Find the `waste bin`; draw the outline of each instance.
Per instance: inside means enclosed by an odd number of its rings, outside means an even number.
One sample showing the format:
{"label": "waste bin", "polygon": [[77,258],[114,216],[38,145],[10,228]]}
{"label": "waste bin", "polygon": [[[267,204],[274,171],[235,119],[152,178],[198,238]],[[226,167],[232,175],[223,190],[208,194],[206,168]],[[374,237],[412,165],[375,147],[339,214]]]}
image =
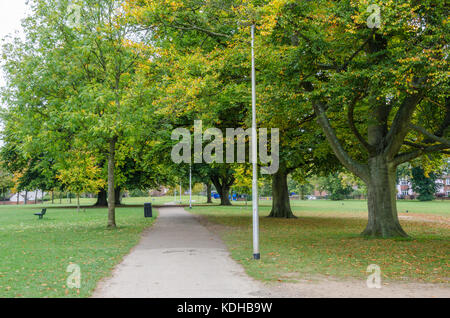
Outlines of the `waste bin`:
{"label": "waste bin", "polygon": [[146,218],[151,218],[152,216],[152,204],[150,203],[145,203],[144,206],[144,213]]}

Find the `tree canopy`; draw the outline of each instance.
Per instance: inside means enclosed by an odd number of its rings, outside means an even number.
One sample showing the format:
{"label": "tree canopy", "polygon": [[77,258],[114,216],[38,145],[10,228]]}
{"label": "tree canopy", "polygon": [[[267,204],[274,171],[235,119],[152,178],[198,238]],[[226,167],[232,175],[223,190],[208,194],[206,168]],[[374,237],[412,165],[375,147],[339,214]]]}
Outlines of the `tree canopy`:
{"label": "tree canopy", "polygon": [[[397,166],[419,160],[428,167],[440,162],[450,151],[449,133],[450,113],[448,78],[448,9],[444,2],[405,0],[377,2],[379,13],[369,10],[369,1],[219,0],[209,1],[187,0],[83,0],[75,2],[64,0],[33,0],[32,13],[24,22],[26,41],[16,40],[5,45],[3,49],[7,86],[1,95],[8,106],[2,113],[4,146],[1,153],[7,169],[17,175],[23,188],[36,187],[46,188],[65,187],[83,191],[102,191],[107,185],[109,211],[108,226],[115,227],[115,193],[124,188],[142,189],[163,184],[170,186],[178,183],[180,175],[188,176],[189,164],[175,165],[170,156],[175,141],[171,140],[171,131],[183,127],[193,132],[194,120],[202,120],[203,128],[216,127],[224,133],[227,128],[251,128],[250,24],[256,25],[257,126],[280,129],[279,169],[272,177],[272,217],[293,217],[289,202],[288,175],[305,180],[311,175],[334,176],[329,183],[343,184],[341,171],[349,171],[366,185],[368,198],[368,224],[362,235],[380,237],[408,236],[399,224],[396,206]],[[248,188],[249,172],[245,163],[217,162],[210,165],[194,162],[192,166],[195,180],[214,185],[226,206],[231,187]],[[77,4],[78,11],[68,10]]]}

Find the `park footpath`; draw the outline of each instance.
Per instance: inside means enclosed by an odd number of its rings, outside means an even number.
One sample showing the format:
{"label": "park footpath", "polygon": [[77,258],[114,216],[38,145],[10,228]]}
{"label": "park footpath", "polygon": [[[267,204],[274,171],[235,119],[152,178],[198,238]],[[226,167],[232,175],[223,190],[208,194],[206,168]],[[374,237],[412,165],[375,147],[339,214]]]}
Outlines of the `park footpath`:
{"label": "park footpath", "polygon": [[243,268],[231,259],[225,245],[218,237],[199,222],[197,217],[187,212],[183,208],[171,207],[158,208],[159,215],[154,225],[145,232],[140,242],[124,259],[114,270],[112,276],[100,282],[92,297],[125,298],[162,298],[166,297],[179,298],[234,298],[273,297],[272,293],[261,283],[254,280],[246,275]]}
{"label": "park footpath", "polygon": [[450,288],[445,284],[401,283],[384,283],[382,288],[368,289],[365,279],[336,280],[331,277],[316,278],[295,283],[264,284],[253,279],[246,275],[244,269],[231,258],[225,246],[218,236],[199,222],[199,217],[192,215],[180,207],[164,207],[158,209],[159,215],[155,223],[145,231],[141,240],[114,270],[111,277],[103,279],[98,285],[92,296],[98,298],[249,298],[330,297],[377,297],[405,297],[409,298],[424,297],[450,298]]}

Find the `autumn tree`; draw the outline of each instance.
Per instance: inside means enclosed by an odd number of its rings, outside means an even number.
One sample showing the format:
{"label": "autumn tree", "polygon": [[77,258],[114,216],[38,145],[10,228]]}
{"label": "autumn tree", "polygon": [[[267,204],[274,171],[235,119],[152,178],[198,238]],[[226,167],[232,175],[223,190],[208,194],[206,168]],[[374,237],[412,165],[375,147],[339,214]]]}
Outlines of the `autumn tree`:
{"label": "autumn tree", "polygon": [[57,177],[67,188],[70,191],[77,195],[77,211],[80,212],[80,194],[87,192],[93,192],[98,191],[98,189],[104,186],[104,180],[100,177],[99,168],[96,164],[95,158],[87,151],[77,151],[70,154],[70,159],[65,161],[65,166],[60,167],[58,176]]}
{"label": "autumn tree", "polygon": [[345,182],[342,174],[337,172],[338,173],[332,173],[325,177],[319,178],[319,190],[327,192],[330,199],[335,201],[340,200],[346,199],[351,193],[352,189],[351,185]]}
{"label": "autumn tree", "polygon": [[376,18],[371,13],[366,2],[346,1],[322,1],[310,2],[280,1],[271,5],[267,15],[270,23],[262,27],[281,43],[289,42],[296,48],[288,58],[292,60],[292,71],[298,74],[298,92],[304,92],[316,114],[317,120],[334,152],[344,166],[364,181],[368,189],[368,202],[369,218],[367,227],[362,234],[366,236],[385,237],[407,236],[399,223],[396,206],[396,167],[423,155],[439,158],[439,154],[449,150],[448,129],[450,117],[450,107],[448,95],[448,81],[444,75],[448,65],[447,51],[448,43],[445,36],[448,32],[448,22],[445,5],[440,1],[400,1],[378,4],[381,11],[380,25],[376,25]]}
{"label": "autumn tree", "polygon": [[87,145],[95,156],[97,166],[104,169],[108,185],[108,227],[115,227],[115,190],[123,183],[125,178],[119,169],[121,160],[131,152],[135,138],[144,127],[136,124],[142,116],[138,109],[149,102],[142,99],[137,72],[138,64],[150,61],[148,51],[149,46],[144,43],[140,34],[125,17],[122,8],[123,1],[110,0],[104,1],[91,0],[77,1],[75,6],[69,7],[70,2],[63,0],[36,0],[31,2],[32,14],[24,23],[26,41],[17,40],[4,48],[8,86],[4,94],[6,102],[9,106],[7,117],[16,118],[23,130],[19,130],[19,135],[25,146],[21,148],[25,157],[39,147],[46,150],[57,162],[65,162],[68,151],[76,149],[81,150]]}
{"label": "autumn tree", "polygon": [[292,44],[288,42],[282,45],[273,39],[258,34],[256,42],[257,80],[257,114],[259,127],[279,128],[279,170],[270,176],[272,180],[272,208],[269,216],[281,218],[295,218],[290,205],[288,182],[288,176],[295,174],[300,179],[306,180],[310,175],[321,173],[325,174],[333,169],[337,169],[340,165],[329,146],[323,133],[315,122],[315,114],[304,95],[296,93],[298,82],[298,74],[291,71],[292,61],[286,57],[292,52]]}
{"label": "autumn tree", "polygon": [[13,175],[2,167],[1,169],[0,167],[0,189],[1,193],[0,198],[2,201],[6,200],[6,196],[9,192],[14,186],[14,184]]}
{"label": "autumn tree", "polygon": [[[163,0],[159,1],[145,2],[131,0],[127,2],[126,10],[137,22],[140,27],[152,31],[147,35],[158,49],[158,58],[154,60],[163,75],[160,82],[160,99],[153,102],[159,107],[158,113],[165,115],[164,122],[168,123],[174,128],[182,127],[190,129],[194,126],[194,120],[203,120],[204,129],[211,127],[220,128],[224,136],[226,128],[243,127],[249,105],[249,99],[247,92],[248,81],[243,81],[234,87],[227,85],[227,79],[234,74],[220,48],[225,48],[229,32],[237,29],[232,20],[224,23],[223,17],[236,15],[229,11],[229,3],[219,1],[200,4],[193,1],[178,1],[168,2]],[[208,169],[210,173],[205,183],[214,185],[221,196],[221,205],[230,205],[228,194],[234,182],[233,169],[229,163],[224,162],[215,164]],[[242,61],[241,57],[236,56],[235,62]],[[195,166],[203,164],[196,162]]]}
{"label": "autumn tree", "polygon": [[435,195],[439,187],[436,182],[438,178],[437,174],[433,172],[426,173],[424,169],[420,167],[413,167],[411,170],[411,178],[412,188],[415,192],[419,194],[417,199],[421,201],[432,201],[435,197]]}

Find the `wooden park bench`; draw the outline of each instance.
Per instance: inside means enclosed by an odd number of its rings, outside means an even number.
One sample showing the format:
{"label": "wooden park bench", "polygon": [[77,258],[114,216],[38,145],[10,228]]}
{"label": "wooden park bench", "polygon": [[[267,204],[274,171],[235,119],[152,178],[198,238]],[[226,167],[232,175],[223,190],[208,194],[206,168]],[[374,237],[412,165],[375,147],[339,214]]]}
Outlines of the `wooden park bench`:
{"label": "wooden park bench", "polygon": [[39,220],[40,218],[41,220],[46,213],[46,208],[43,208],[41,212],[39,213],[37,213],[33,214],[39,216]]}

